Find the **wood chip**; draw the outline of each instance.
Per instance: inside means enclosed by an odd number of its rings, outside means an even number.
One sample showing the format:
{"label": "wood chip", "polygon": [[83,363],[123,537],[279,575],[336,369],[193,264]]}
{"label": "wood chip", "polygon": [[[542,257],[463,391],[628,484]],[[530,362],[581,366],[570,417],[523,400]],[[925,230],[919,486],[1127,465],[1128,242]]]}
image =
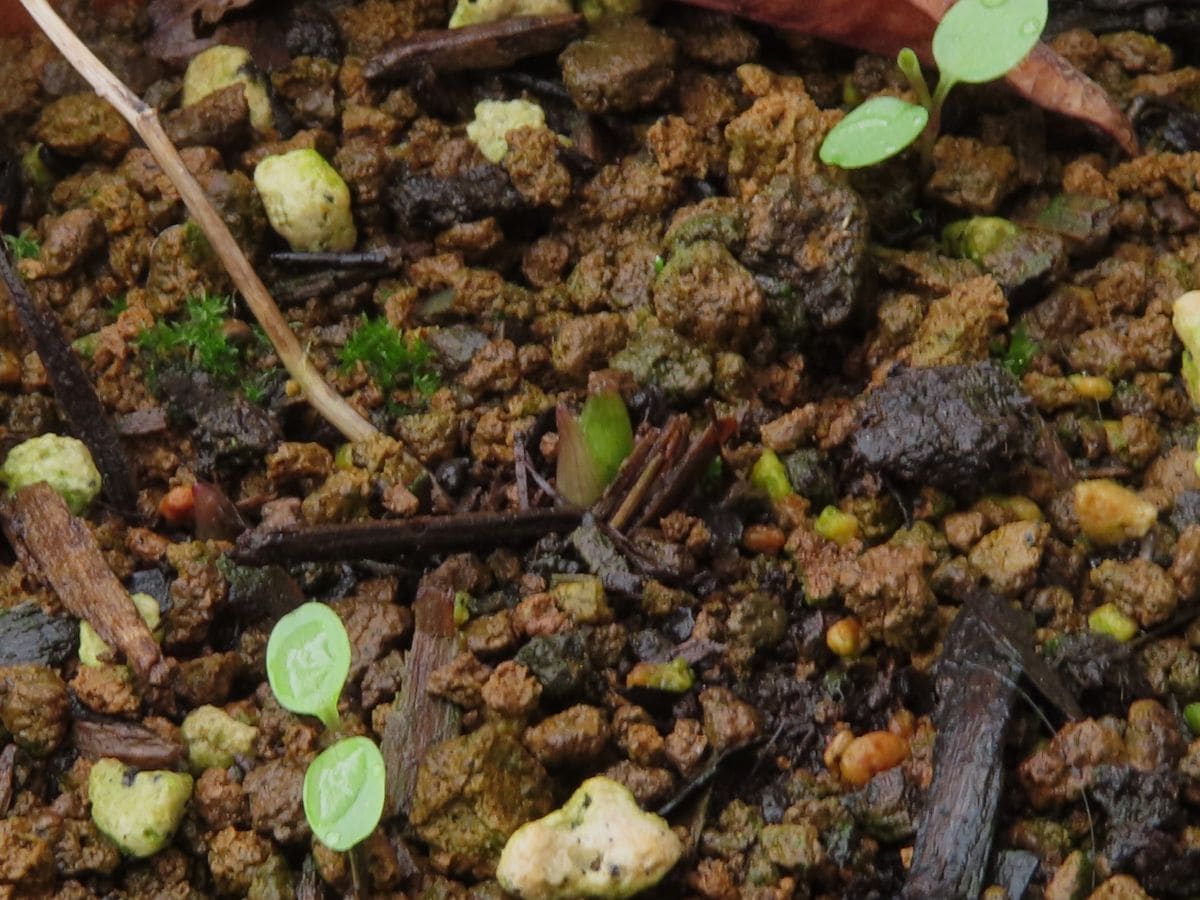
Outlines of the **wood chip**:
{"label": "wood chip", "polygon": [[167,686],[171,670],[151,632],[139,615],[128,593],[109,568],[92,534],[84,522],[71,514],[65,502],[51,487],[43,482],[22,488],[0,508],[0,518],[9,541],[30,571],[37,574],[53,589],[69,613],[88,622],[105,642],[117,649],[142,683],[159,688]]}
{"label": "wood chip", "polygon": [[181,740],[168,740],[149,728],[140,724],[113,719],[75,719],[70,735],[70,742],[82,756],[93,760],[105,757],[115,758],[128,765],[141,769],[171,769],[184,759],[185,749]]}

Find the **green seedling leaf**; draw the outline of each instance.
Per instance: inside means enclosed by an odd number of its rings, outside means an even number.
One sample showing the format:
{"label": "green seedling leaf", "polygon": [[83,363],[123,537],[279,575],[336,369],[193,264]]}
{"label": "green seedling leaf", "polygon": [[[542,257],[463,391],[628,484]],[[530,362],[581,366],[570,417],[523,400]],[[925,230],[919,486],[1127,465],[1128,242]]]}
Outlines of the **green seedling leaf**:
{"label": "green seedling leaf", "polygon": [[556,412],[558,440],[556,478],[556,488],[565,500],[582,507],[590,507],[602,494],[606,483],[604,479],[600,464],[590,449],[582,427],[575,415],[563,405],[559,405]]}
{"label": "green seedling leaf", "polygon": [[1048,0],[959,0],[944,15],[934,34],[932,48],[942,80],[952,82],[981,83],[1001,78],[1022,61],[1037,43],[1046,23],[1048,12]]}
{"label": "green seedling leaf", "polygon": [[1004,354],[1003,364],[1015,378],[1020,378],[1028,370],[1034,357],[1040,349],[1038,344],[1029,337],[1025,324],[1021,322],[1012,330],[1008,347]]}
{"label": "green seedling leaf", "polygon": [[597,464],[605,486],[613,480],[621,464],[633,448],[633,431],[626,406],[620,395],[613,390],[589,396],[580,412],[579,423],[589,450]]}
{"label": "green seedling leaf", "polygon": [[329,848],[339,852],[348,850],[371,834],[381,818],[385,794],[385,766],[380,750],[368,737],[359,736],[341,740],[318,755],[306,770],[303,789],[303,805],[307,819],[316,837]]}
{"label": "green seedling leaf", "polygon": [[266,662],[269,682],[279,704],[292,712],[317,716],[331,730],[338,726],[337,702],[349,671],[352,651],[347,633],[339,618],[330,608],[319,602],[308,602],[280,619],[272,631],[267,647]]}
{"label": "green seedling leaf", "polygon": [[822,162],[844,168],[857,168],[873,165],[896,154],[916,140],[928,122],[929,114],[925,108],[889,96],[877,96],[866,101],[852,111],[829,132],[822,144],[819,153]]}

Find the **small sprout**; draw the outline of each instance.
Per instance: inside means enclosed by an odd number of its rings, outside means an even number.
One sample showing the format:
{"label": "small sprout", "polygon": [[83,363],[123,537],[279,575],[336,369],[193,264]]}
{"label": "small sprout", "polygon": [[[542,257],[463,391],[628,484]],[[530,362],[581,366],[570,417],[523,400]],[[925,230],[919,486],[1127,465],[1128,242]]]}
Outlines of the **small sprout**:
{"label": "small sprout", "polygon": [[835,506],[831,505],[824,507],[814,524],[814,530],[817,534],[842,546],[858,538],[860,533],[860,528],[858,520],[854,515],[843,512]]}
{"label": "small sprout", "polygon": [[215,706],[205,705],[194,710],[187,715],[181,726],[181,736],[187,747],[189,766],[193,773],[198,774],[208,768],[226,768],[234,763],[237,756],[251,756],[254,751],[254,743],[258,732],[257,728],[239,721]]}
{"label": "small sprout", "polygon": [[671,693],[683,694],[690,690],[695,685],[695,674],[691,667],[683,657],[678,657],[667,663],[638,662],[627,674],[626,687],[639,687]]}
{"label": "small sprout", "polygon": [[191,60],[185,72],[181,105],[185,107],[191,106],[210,94],[237,83],[243,84],[245,97],[250,113],[251,124],[259,133],[271,131],[273,127],[273,117],[265,79],[254,67],[250,53],[241,47],[216,45],[201,52]]}
{"label": "small sprout", "polygon": [[615,391],[589,396],[578,419],[562,404],[557,409],[558,439],[556,485],[559,492],[569,501],[583,507],[591,506],[601,495],[613,478],[632,448],[633,438],[632,428],[624,402]]}
{"label": "small sprout", "polygon": [[896,62],[914,88],[919,105],[888,96],[876,96],[858,106],[828,133],[818,153],[823,163],[849,168],[869,166],[895,155],[916,140],[927,127],[936,134],[943,104],[951,88],[958,83],[982,83],[1000,78],[1020,63],[1037,43],[1048,17],[1048,0],[959,0],[944,15],[933,35],[932,51],[941,74],[936,89],[931,95],[914,52],[904,47]]}
{"label": "small sprout", "polygon": [[1112,398],[1114,391],[1114,386],[1111,380],[1105,377],[1080,374],[1073,374],[1068,376],[1068,380],[1075,392],[1083,399],[1098,402],[1105,402]]}
{"label": "small sprout", "polygon": [[656,255],[653,260],[653,265],[656,275],[661,273],[665,267],[666,261],[662,255]]}
{"label": "small sprout", "polygon": [[764,491],[772,501],[777,500],[793,493],[793,489],[789,481],[784,465],[775,452],[769,448],[764,450],[753,466],[750,473],[750,482],[756,487]]}
{"label": "small sprout", "polygon": [[440,385],[440,379],[431,364],[432,353],[425,342],[417,338],[406,338],[383,318],[364,318],[339,351],[339,362],[345,372],[360,362],[379,388],[385,392],[396,388],[411,387],[424,397],[432,395]]}
{"label": "small sprout", "polygon": [[1029,368],[1033,359],[1040,350],[1039,345],[1029,337],[1024,322],[1019,322],[1011,333],[1008,347],[1004,354],[1002,363],[1015,378],[1021,378]]}
{"label": "small sprout", "polygon": [[1130,640],[1137,634],[1138,626],[1135,620],[1125,614],[1113,603],[1105,603],[1091,612],[1088,617],[1088,625],[1091,630],[1099,633],[1108,635],[1121,642],[1126,642]]}
{"label": "small sprout", "polygon": [[346,183],[334,168],[314,149],[306,148],[266,157],[255,168],[254,181],[272,228],[286,240],[294,252],[348,251],[353,248],[357,240],[357,234],[351,210],[351,196]]}
{"label": "small sprout", "polygon": [[614,478],[621,464],[633,448],[633,432],[627,409],[621,396],[615,390],[589,395],[579,415],[579,424],[588,448],[599,467],[602,480],[607,484]]}
{"label": "small sprout", "polygon": [[501,163],[509,149],[506,137],[509,132],[523,127],[546,128],[545,112],[538,104],[525,100],[519,99],[509,101],[483,100],[477,103],[474,110],[475,117],[466,127],[467,136],[477,146],[484,157],[493,163]]}
{"label": "small sprout", "polygon": [[0,469],[0,478],[12,493],[31,484],[45,482],[61,496],[73,514],[82,515],[101,492],[102,479],[85,444],[75,438],[53,434],[45,434],[25,441],[12,448]]}
{"label": "small sprout", "polygon": [[590,507],[602,494],[605,486],[598,463],[590,452],[578,419],[561,403],[556,410],[556,426],[558,436],[556,466],[556,489],[567,501],[582,507]]}
{"label": "small sprout", "polygon": [[267,645],[266,662],[268,677],[273,692],[280,705],[294,713],[314,715],[329,729],[337,729],[339,722],[337,703],[349,671],[352,653],[349,637],[339,617],[327,605],[309,601],[280,619],[272,631]]}
{"label": "small sprout", "polygon": [[868,640],[858,617],[850,616],[837,621],[826,631],[826,645],[836,655],[844,659],[855,659],[865,651]]}
{"label": "small sprout", "polygon": [[315,836],[329,848],[339,852],[348,850],[370,835],[377,826],[383,811],[386,779],[384,762],[378,747],[367,737],[358,736],[340,740],[317,756],[306,770],[303,788],[303,804],[306,816]]}
{"label": "small sprout", "polygon": [[40,258],[41,246],[34,231],[25,228],[19,235],[4,235],[4,240],[9,252],[15,260],[36,259]]}
{"label": "small sprout", "polygon": [[[79,630],[79,655],[80,663],[85,666],[100,666],[110,663],[114,657],[111,649],[96,632],[87,620],[81,620]],[[133,593],[131,599],[139,615],[151,631],[156,640],[162,640],[161,620],[161,612],[157,599],[145,593]]]}
{"label": "small sprout", "polygon": [[126,854],[136,857],[147,857],[156,853],[168,844],[183,817],[194,783],[190,775],[162,770],[142,771],[133,776],[123,763],[113,758],[102,758],[91,767],[88,780],[88,794],[94,824]]}
{"label": "small sprout", "polygon": [[1200,702],[1193,702],[1186,705],[1183,710],[1183,716],[1186,724],[1194,737],[1200,737]]}

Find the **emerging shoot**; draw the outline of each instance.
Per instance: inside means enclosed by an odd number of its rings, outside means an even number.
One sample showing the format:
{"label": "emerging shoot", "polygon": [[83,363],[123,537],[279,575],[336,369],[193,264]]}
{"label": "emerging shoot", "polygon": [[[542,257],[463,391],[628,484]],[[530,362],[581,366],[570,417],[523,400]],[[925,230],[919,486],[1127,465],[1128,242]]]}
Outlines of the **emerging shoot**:
{"label": "emerging shoot", "polygon": [[632,449],[633,433],[627,410],[619,394],[612,391],[589,396],[578,418],[561,404],[557,411],[558,446],[556,484],[559,493],[570,502],[587,508],[597,501]]}
{"label": "emerging shoot", "polygon": [[267,645],[266,664],[269,682],[276,698],[283,707],[295,713],[317,716],[329,730],[336,730],[339,724],[337,703],[349,671],[352,652],[348,635],[338,616],[324,604],[310,601],[282,617],[273,629]]}
{"label": "emerging shoot", "polygon": [[914,52],[907,47],[900,52],[896,63],[909,80],[919,101],[917,105],[892,97],[881,96],[870,99],[851,112],[828,133],[818,154],[824,163],[845,168],[870,166],[897,154],[928,129],[931,136],[938,131],[941,109],[949,92],[957,83],[983,83],[998,79],[1017,66],[1035,46],[1045,26],[1048,13],[1048,0],[959,0],[945,14],[934,33],[932,51],[941,76],[931,95]]}

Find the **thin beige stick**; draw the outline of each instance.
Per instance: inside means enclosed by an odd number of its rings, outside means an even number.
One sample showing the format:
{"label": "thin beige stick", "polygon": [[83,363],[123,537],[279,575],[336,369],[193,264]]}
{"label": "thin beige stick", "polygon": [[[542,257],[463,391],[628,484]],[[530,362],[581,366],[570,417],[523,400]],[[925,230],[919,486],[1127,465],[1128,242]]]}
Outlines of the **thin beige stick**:
{"label": "thin beige stick", "polygon": [[376,429],[331,388],[318,371],[313,368],[288,324],[250,263],[186,166],[162,127],[154,108],[146,104],[115,76],[81,41],[45,0],[21,0],[22,4],[49,39],[98,94],[112,105],[133,127],[181,196],[189,212],[205,234],[253,314],[263,328],[283,364],[313,407],[349,440],[361,440],[376,434]]}

